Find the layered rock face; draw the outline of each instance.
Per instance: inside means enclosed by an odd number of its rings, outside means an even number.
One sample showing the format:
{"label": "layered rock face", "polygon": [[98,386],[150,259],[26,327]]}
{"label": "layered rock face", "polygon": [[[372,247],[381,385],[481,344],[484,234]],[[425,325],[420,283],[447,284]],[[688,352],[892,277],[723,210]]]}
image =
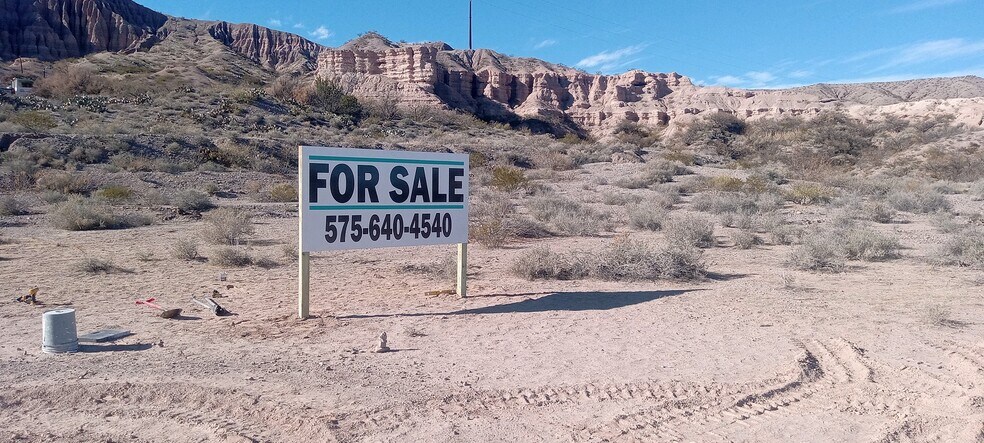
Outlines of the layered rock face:
{"label": "layered rock face", "polygon": [[255,61],[266,68],[273,70],[292,69],[307,72],[315,67],[317,58],[322,46],[293,34],[282,32],[251,24],[233,24],[225,22],[218,22],[207,29],[211,36],[245,57]]}
{"label": "layered rock face", "polygon": [[512,114],[528,117],[567,119],[585,128],[615,126],[623,119],[648,124],[667,123],[671,116],[658,102],[678,88],[694,87],[689,79],[675,73],[664,74],[635,71],[616,76],[593,75],[538,60],[507,57],[490,50],[455,50],[442,43],[406,45],[393,43],[376,34],[368,34],[337,49],[324,49],[319,57],[317,75],[341,79],[357,95],[371,99],[394,100],[408,104],[440,105],[491,117],[505,117]]}
{"label": "layered rock face", "polygon": [[0,0],[0,58],[7,59],[27,57],[49,60],[80,56],[100,51],[126,52],[148,47],[158,38],[157,32],[167,20],[166,16],[127,0]]}
{"label": "layered rock face", "polygon": [[[689,121],[706,112],[728,112],[743,118],[774,117],[784,115],[815,115],[826,109],[843,108],[859,115],[871,115],[874,107],[892,113],[904,112],[905,107],[892,105],[961,99],[984,100],[984,79],[973,77],[950,79],[928,79],[879,84],[819,85],[781,90],[748,90],[694,85],[688,78],[675,73],[653,73],[633,71],[617,75],[595,75],[534,59],[508,57],[489,50],[455,50],[441,43],[397,44],[371,32],[337,49],[324,49],[319,57],[317,75],[341,79],[358,96],[408,104],[425,104],[463,110],[487,117],[519,116],[571,122],[590,132],[601,135],[611,132],[623,122],[633,122],[648,126]],[[984,118],[975,107],[954,107],[959,121],[977,124]]]}

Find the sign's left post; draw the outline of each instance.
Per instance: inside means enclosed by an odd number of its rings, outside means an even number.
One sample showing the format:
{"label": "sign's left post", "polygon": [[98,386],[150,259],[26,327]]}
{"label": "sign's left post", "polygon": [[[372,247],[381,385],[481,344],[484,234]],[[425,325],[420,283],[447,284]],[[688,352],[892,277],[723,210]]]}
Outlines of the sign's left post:
{"label": "sign's left post", "polygon": [[302,206],[304,201],[304,197],[301,193],[304,188],[303,181],[304,177],[303,170],[303,157],[302,149],[299,145],[298,150],[298,243],[298,252],[298,315],[301,320],[308,318],[310,310],[310,253],[304,251],[303,244],[303,211]]}

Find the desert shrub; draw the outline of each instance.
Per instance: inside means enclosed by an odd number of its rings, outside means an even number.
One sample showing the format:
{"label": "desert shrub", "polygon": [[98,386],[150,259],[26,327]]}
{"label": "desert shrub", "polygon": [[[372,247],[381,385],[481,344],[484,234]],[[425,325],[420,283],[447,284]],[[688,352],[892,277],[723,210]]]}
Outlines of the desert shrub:
{"label": "desert shrub", "polygon": [[130,199],[133,195],[133,190],[127,187],[119,185],[111,185],[102,188],[96,191],[96,197],[103,200],[114,201],[121,201]]}
{"label": "desert shrub", "polygon": [[42,79],[38,80],[35,84],[35,92],[40,95],[48,97],[67,98],[80,94],[98,94],[106,88],[107,80],[86,67],[73,66],[66,63],[58,65]]}
{"label": "desert shrub", "polygon": [[728,192],[738,192],[742,191],[745,184],[745,181],[739,178],[728,176],[714,176],[716,177],[711,177],[708,183],[709,188],[713,190]]}
{"label": "desert shrub", "polygon": [[781,224],[770,227],[767,231],[771,236],[774,243],[781,245],[790,245],[795,242],[799,235],[799,231],[795,227],[785,224]]}
{"label": "desert shrub", "polygon": [[718,113],[708,114],[705,118],[695,121],[686,127],[679,137],[680,141],[687,146],[709,148],[719,155],[732,159],[739,159],[745,154],[735,143],[739,135],[744,134],[747,127],[746,123],[731,114],[723,112]]}
{"label": "desert shrub", "polygon": [[586,277],[589,273],[590,267],[583,255],[575,252],[567,254],[556,253],[545,247],[535,247],[524,252],[511,264],[510,271],[515,275],[529,280],[546,279],[571,280]]}
{"label": "desert shrub", "polygon": [[471,240],[490,248],[501,248],[506,244],[511,234],[510,229],[501,217],[499,218],[487,218],[473,223],[469,230],[469,236]]}
{"label": "desert shrub", "polygon": [[669,213],[665,207],[643,203],[631,205],[627,209],[627,214],[630,226],[634,228],[655,231],[660,230]]}
{"label": "desert shrub", "polygon": [[848,219],[837,221],[832,221],[830,227],[818,230],[804,237],[802,243],[793,253],[790,260],[792,264],[800,269],[821,271],[839,271],[845,269],[844,260],[879,261],[898,257],[898,250],[902,247],[897,238],[879,233],[867,227],[857,225]]}
{"label": "desert shrub", "polygon": [[283,258],[289,261],[297,261],[299,257],[299,248],[298,241],[296,240],[282,245],[281,250],[281,254]]}
{"label": "desert shrub", "polygon": [[548,195],[532,199],[527,205],[535,220],[547,223],[557,232],[564,235],[572,235],[576,236],[593,235],[610,228],[610,214],[601,213],[574,201],[555,195]]}
{"label": "desert shrub", "polygon": [[49,130],[55,128],[57,124],[54,118],[48,112],[28,110],[30,111],[21,111],[15,114],[8,119],[9,122],[20,126],[26,130],[33,133],[41,133]]}
{"label": "desert shrub", "polygon": [[688,169],[681,165],[667,161],[656,161],[658,162],[648,164],[639,172],[632,176],[615,181],[612,185],[628,189],[637,189],[648,188],[658,184],[671,182],[674,176],[686,174],[690,172]]}
{"label": "desert shrub", "polygon": [[52,204],[63,202],[67,200],[69,196],[65,194],[58,191],[43,191],[39,196],[41,200],[47,203]]}
{"label": "desert shrub", "polygon": [[706,273],[706,266],[702,260],[701,253],[697,248],[677,245],[662,247],[655,247],[643,242],[634,241],[626,237],[621,237],[610,243],[602,250],[597,252],[590,274],[600,279],[613,281],[670,279],[681,280],[690,280],[702,278]]}
{"label": "desert shrub", "polygon": [[50,214],[50,221],[56,228],[73,231],[80,231],[106,229],[122,229],[152,224],[152,219],[141,214],[131,214],[121,215],[115,213],[110,209],[91,200],[77,197],[58,204]]}
{"label": "desert shrub", "polygon": [[622,206],[627,204],[638,203],[642,200],[642,197],[637,195],[624,193],[614,193],[610,192],[602,195],[602,203],[606,205]]}
{"label": "desert shrub", "polygon": [[887,202],[899,211],[914,213],[924,213],[947,212],[951,210],[952,206],[948,199],[944,195],[930,189],[922,189],[913,191],[901,190],[891,191],[886,197]]}
{"label": "desert shrub", "polygon": [[87,180],[80,176],[66,171],[50,170],[46,170],[38,173],[36,179],[36,185],[40,190],[55,191],[65,194],[83,194],[89,191],[91,185]]}
{"label": "desert shrub", "polygon": [[839,272],[845,269],[845,263],[835,239],[831,236],[827,236],[822,233],[817,232],[806,236],[802,239],[802,243],[793,250],[789,258],[789,263],[796,268],[804,270],[827,272]]}
{"label": "desert shrub", "polygon": [[556,171],[566,171],[574,169],[578,166],[574,159],[569,155],[563,152],[555,150],[536,150],[531,156],[531,160],[536,167]]}
{"label": "desert shrub", "polygon": [[807,183],[797,183],[788,191],[787,196],[789,200],[802,205],[812,205],[829,203],[836,195],[836,190],[819,184]]}
{"label": "desert shrub", "polygon": [[984,180],[974,182],[969,189],[969,193],[975,201],[979,201],[984,200]]}
{"label": "desert shrub", "polygon": [[273,186],[266,194],[265,199],[272,202],[297,202],[298,192],[296,186],[288,183],[281,183]]}
{"label": "desert shrub", "polygon": [[13,196],[0,196],[0,216],[13,216],[29,214],[30,212],[30,208],[26,202]]}
{"label": "desert shrub", "polygon": [[897,214],[895,210],[890,206],[881,202],[871,202],[862,206],[862,217],[866,219],[879,223],[891,223],[895,218]]}
{"label": "desert shrub", "polygon": [[208,258],[209,263],[224,267],[242,267],[251,265],[254,259],[245,251],[238,247],[226,246],[212,249]]}
{"label": "desert shrub", "polygon": [[89,274],[108,274],[122,271],[122,269],[109,261],[91,257],[89,258],[85,258],[78,262],[75,267],[78,272]]}
{"label": "desert shrub", "polygon": [[183,260],[190,261],[198,259],[199,255],[198,241],[188,238],[178,240],[171,246],[171,254],[176,258]]}
{"label": "desert shrub", "polygon": [[525,175],[522,169],[512,166],[496,166],[492,168],[490,185],[493,187],[502,191],[514,191],[524,187],[528,184],[529,180]]}
{"label": "desert shrub", "polygon": [[714,234],[714,223],[705,217],[694,214],[678,214],[668,219],[663,228],[667,241],[671,244],[683,247],[694,247],[705,248],[713,246],[715,243]]}
{"label": "desert shrub", "polygon": [[845,257],[851,260],[878,261],[898,257],[898,251],[901,246],[897,238],[881,234],[869,228],[861,227],[853,227],[839,233],[839,241]]}
{"label": "desert shrub", "polygon": [[196,190],[188,189],[175,194],[172,200],[173,205],[183,212],[188,213],[196,213],[209,210],[215,207],[215,206],[206,194]]}
{"label": "desert shrub", "polygon": [[532,239],[545,238],[553,235],[543,223],[524,217],[512,217],[507,219],[507,227],[510,234],[519,238]]}
{"label": "desert shrub", "polygon": [[618,141],[628,144],[643,148],[654,146],[660,140],[661,134],[659,132],[635,122],[628,120],[622,120],[616,127],[613,134]]}
{"label": "desert shrub", "polygon": [[748,249],[756,245],[761,244],[761,239],[754,233],[744,229],[740,229],[731,233],[731,238],[737,248],[742,249]]}
{"label": "desert shrub", "polygon": [[254,227],[252,217],[248,212],[231,208],[219,208],[205,214],[202,235],[203,239],[208,242],[214,244],[219,244],[236,245],[242,240],[254,233]]}
{"label": "desert shrub", "polygon": [[965,225],[957,221],[952,213],[939,213],[930,219],[930,222],[936,227],[939,232],[947,234],[957,232],[963,229]]}
{"label": "desert shrub", "polygon": [[980,268],[984,267],[984,231],[979,228],[973,227],[964,229],[948,236],[936,251],[934,259],[936,263],[944,265],[962,266]]}
{"label": "desert shrub", "polygon": [[300,98],[298,94],[301,88],[299,77],[291,74],[287,74],[276,78],[267,89],[267,93],[272,97],[283,103],[290,104],[294,104],[299,102]]}
{"label": "desert shrub", "polygon": [[309,105],[316,108],[333,114],[357,117],[362,111],[361,105],[356,97],[346,94],[339,83],[335,80],[318,77],[315,82],[310,93],[306,98]]}
{"label": "desert shrub", "polygon": [[695,195],[691,202],[692,208],[698,211],[719,214],[729,213],[736,214],[750,214],[758,212],[757,199],[755,196],[734,192],[711,191]]}

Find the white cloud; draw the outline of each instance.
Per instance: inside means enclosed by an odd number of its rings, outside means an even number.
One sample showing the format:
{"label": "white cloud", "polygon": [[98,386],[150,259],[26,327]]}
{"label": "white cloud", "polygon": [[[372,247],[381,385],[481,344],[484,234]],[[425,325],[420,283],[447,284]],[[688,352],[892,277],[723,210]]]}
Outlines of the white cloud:
{"label": "white cloud", "polygon": [[541,49],[556,45],[558,43],[557,40],[551,39],[546,39],[542,41],[541,41],[534,45],[533,49]]}
{"label": "white cloud", "polygon": [[268,24],[272,26],[278,27],[283,25],[283,23],[281,20],[277,19],[270,19],[269,21],[268,19]]}
{"label": "white cloud", "polygon": [[613,70],[639,60],[638,58],[627,60],[626,59],[643,51],[648,46],[644,44],[640,44],[611,51],[606,51],[584,58],[575,65],[581,68],[591,68],[605,72]]}
{"label": "white cloud", "polygon": [[889,12],[894,14],[901,13],[915,12],[949,5],[963,2],[964,0],[917,0],[889,10]]}
{"label": "white cloud", "polygon": [[758,84],[763,84],[771,82],[775,80],[776,76],[769,72],[757,71],[751,71],[746,74],[746,77],[750,79],[751,82]]}
{"label": "white cloud", "polygon": [[960,38],[930,41],[911,45],[900,48],[881,69],[904,65],[912,65],[941,60],[984,54],[984,41],[970,41]]}
{"label": "white cloud", "polygon": [[319,40],[325,40],[333,36],[334,34],[333,32],[323,25],[322,25],[309,34]]}
{"label": "white cloud", "polygon": [[815,74],[811,71],[807,70],[796,70],[789,73],[788,77],[796,79],[799,79],[809,77]]}
{"label": "white cloud", "polygon": [[727,75],[722,76],[715,76],[711,77],[711,83],[716,85],[731,86],[738,86],[743,84],[747,82],[742,78],[737,76]]}
{"label": "white cloud", "polygon": [[302,29],[304,28],[304,24],[302,23],[295,23],[293,26],[293,28],[298,29]]}

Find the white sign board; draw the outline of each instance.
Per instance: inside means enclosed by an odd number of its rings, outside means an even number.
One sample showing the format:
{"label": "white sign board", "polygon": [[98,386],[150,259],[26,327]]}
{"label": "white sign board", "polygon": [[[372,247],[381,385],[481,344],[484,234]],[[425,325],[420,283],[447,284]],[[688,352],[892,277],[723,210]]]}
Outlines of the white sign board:
{"label": "white sign board", "polygon": [[431,153],[301,146],[299,163],[299,191],[301,230],[300,252],[466,243],[468,236],[469,159],[467,154]]}

